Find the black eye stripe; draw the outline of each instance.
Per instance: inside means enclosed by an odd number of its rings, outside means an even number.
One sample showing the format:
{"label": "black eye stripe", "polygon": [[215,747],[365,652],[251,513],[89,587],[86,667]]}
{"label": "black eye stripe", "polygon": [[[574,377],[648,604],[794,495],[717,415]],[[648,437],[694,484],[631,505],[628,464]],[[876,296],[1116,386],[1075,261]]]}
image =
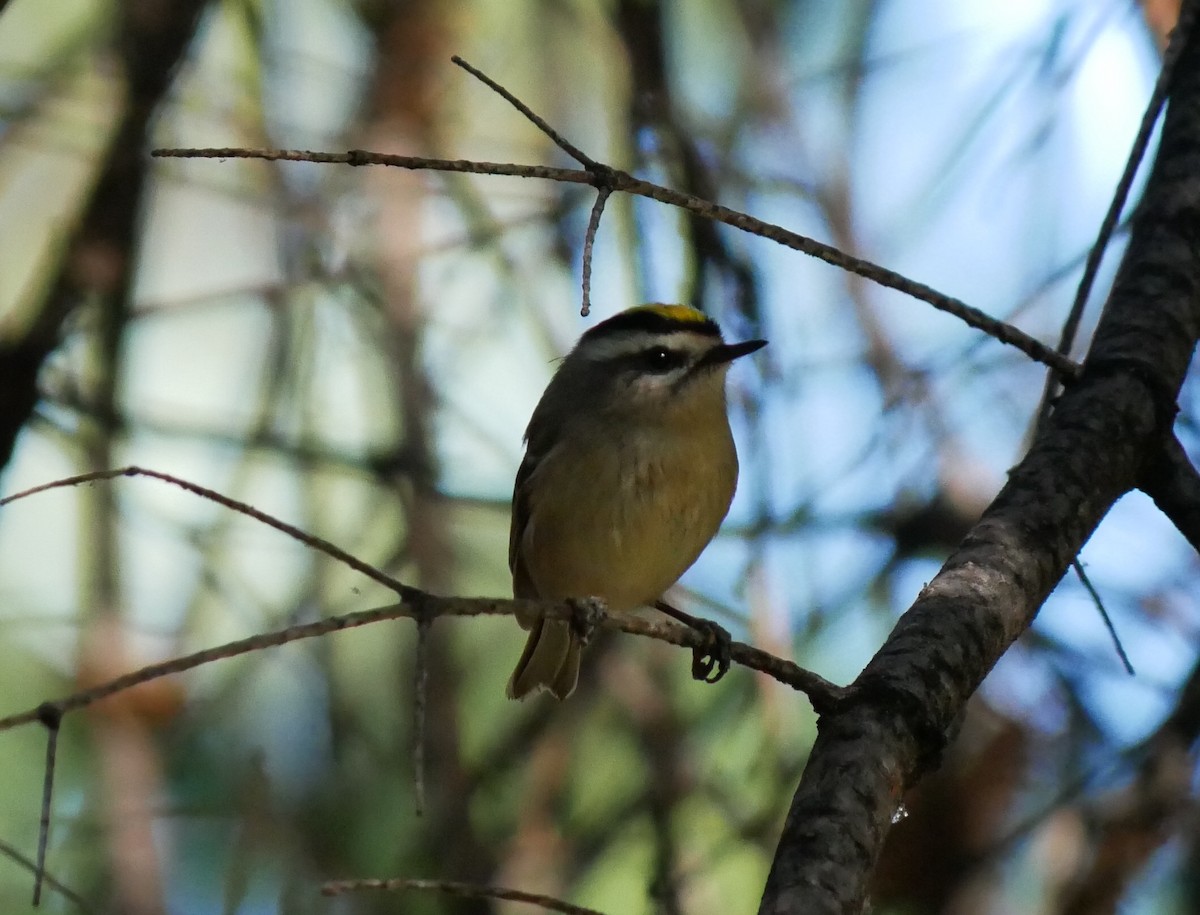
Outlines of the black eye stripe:
{"label": "black eye stripe", "polygon": [[610,366],[610,371],[638,375],[665,375],[687,366],[694,360],[688,351],[676,349],[662,344],[652,344],[639,349],[610,357],[604,361]]}
{"label": "black eye stripe", "polygon": [[686,365],[688,360],[687,354],[681,351],[662,346],[652,346],[643,351],[636,356],[638,362],[643,368],[652,372],[665,373]]}

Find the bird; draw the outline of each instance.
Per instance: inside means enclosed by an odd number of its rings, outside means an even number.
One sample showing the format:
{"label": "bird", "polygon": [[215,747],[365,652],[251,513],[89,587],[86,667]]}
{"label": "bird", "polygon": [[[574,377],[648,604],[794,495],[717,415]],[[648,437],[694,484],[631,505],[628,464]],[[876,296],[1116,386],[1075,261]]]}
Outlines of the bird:
{"label": "bird", "polygon": [[[524,436],[525,452],[514,482],[509,552],[514,597],[544,599],[601,598],[610,614],[626,613],[655,602],[691,566],[716,533],[731,505],[738,477],[738,458],[727,414],[726,375],[732,362],[767,345],[765,340],[725,343],[718,325],[700,310],[686,305],[656,303],[629,308],[587,330],[558,367],[533,412]],[[518,621],[530,634],[506,688],[508,698],[521,699],[545,689],[561,701],[574,691],[580,670],[581,638],[570,620],[518,614]]]}

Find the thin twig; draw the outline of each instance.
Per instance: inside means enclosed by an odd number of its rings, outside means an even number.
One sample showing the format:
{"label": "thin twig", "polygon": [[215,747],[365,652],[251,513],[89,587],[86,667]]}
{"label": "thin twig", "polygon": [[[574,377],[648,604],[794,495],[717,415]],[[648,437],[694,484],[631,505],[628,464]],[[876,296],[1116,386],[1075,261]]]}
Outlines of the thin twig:
{"label": "thin twig", "polygon": [[47,730],[47,742],[42,801],[39,824],[39,832],[32,904],[35,908],[40,905],[41,893],[45,875],[45,869],[51,814],[54,776],[56,769],[57,746],[62,716],[57,707],[44,703],[39,709],[39,719]]}
{"label": "thin twig", "polygon": [[[1159,75],[1144,113],[1123,172],[1084,266],[1084,271],[1069,313],[1064,323],[1057,350],[1061,355],[1068,356],[1072,347],[1098,271],[1128,198],[1129,193],[1168,95],[1169,85],[1196,16],[1196,4],[1184,3],[1164,54]],[[1039,423],[1048,415],[1060,380],[1048,376],[1038,411]]]}
{"label": "thin twig", "polygon": [[91,472],[57,480],[21,491],[0,500],[1,507],[36,494],[55,489],[124,477],[142,476],[166,482],[254,519],[287,535],[313,549],[326,554],[390,589],[407,602],[419,602],[429,595],[403,583],[326,541],[237,500],[215,491],[167,473],[134,466]]}
{"label": "thin twig", "polygon": [[530,109],[526,104],[497,82],[467,62],[457,54],[451,57],[452,62],[468,72],[482,82],[507,101],[572,158],[589,170],[599,167],[599,163],[593,160],[563,137],[540,116]]}
{"label": "thin twig", "polygon": [[[339,548],[260,511],[207,488],[172,475],[134,466],[88,473],[46,483],[0,499],[0,507],[52,489],[129,476],[141,476],[163,481],[242,513],[340,561],[390,588],[402,598],[402,604],[346,614],[250,637],[146,667],[54,702],[0,719],[0,731],[37,720],[51,713],[61,716],[144,682],[191,669],[209,662],[328,633],[398,618],[429,619],[438,616],[522,615],[579,621],[581,601],[438,597],[402,583]],[[818,714],[831,709],[844,695],[844,689],[799,666],[744,643],[731,642],[731,659],[805,693]],[[633,616],[610,617],[596,599],[584,599],[590,623],[694,649],[707,644],[707,637],[693,629],[651,623]]]}
{"label": "thin twig", "polygon": [[472,899],[496,899],[529,903],[550,911],[573,915],[604,915],[596,910],[576,905],[550,896],[501,887],[470,884],[459,882],[410,878],[329,881],[322,885],[321,894],[331,896],[366,890],[381,890],[388,891],[412,889],[440,892]]}
{"label": "thin twig", "polygon": [[[418,623],[416,703],[415,788],[418,814],[424,811],[424,740],[427,682],[425,648],[428,627],[435,615],[513,614],[520,610],[537,612],[549,618],[578,619],[578,601],[554,602],[485,599],[439,598],[399,582],[331,544],[223,494],[172,475],[131,465],[117,470],[91,472],[33,487],[1,499],[0,507],[53,489],[132,476],[143,476],[171,484],[254,519],[344,563],[392,589],[404,600],[403,604],[352,613],[239,640],[160,663],[153,664],[53,702],[45,702],[32,709],[0,719],[0,731],[39,720],[49,731],[33,905],[39,905],[47,846],[58,733],[63,715],[143,683],[191,669],[206,663],[333,632],[395,618],[414,618]],[[732,643],[732,660],[769,674],[807,694],[818,714],[833,708],[844,691],[815,674],[751,646]],[[596,600],[588,599],[589,622],[694,648],[705,638],[695,631],[672,626],[667,629],[634,618],[616,619],[607,616]]]}
{"label": "thin twig", "polygon": [[1116,651],[1127,673],[1132,676],[1136,674],[1113,622],[1097,590],[1093,585],[1085,571],[1081,562],[1077,558],[1071,563],[1076,575],[1091,597],[1107,629]]}
{"label": "thin twig", "polygon": [[1196,12],[1195,4],[1184,3],[1163,58],[1160,72],[1138,129],[1131,151],[1109,207],[1085,264],[1084,272],[1060,339],[1058,350],[1065,355],[1069,353],[1100,265],[1124,207],[1139,167],[1145,156],[1153,130],[1165,103],[1175,68],[1192,27]]}
{"label": "thin twig", "polygon": [[[495,80],[457,55],[453,55],[451,60],[490,88],[513,106],[564,151],[598,179],[611,173],[609,167],[594,160],[560,134],[550,124],[516,96]],[[582,295],[581,316],[586,317],[590,314],[590,294],[593,246],[605,205],[614,188],[597,180],[597,197],[592,209],[584,241],[582,269]]]}
{"label": "thin twig", "polygon": [[[405,603],[359,611],[256,635],[146,666],[90,688],[19,713],[0,718],[0,731],[41,720],[46,705],[52,706],[63,716],[145,682],[184,672],[208,663],[335,632],[394,619],[416,619],[420,613],[431,611],[454,616],[506,615],[512,612],[516,603],[534,605],[540,602],[479,599],[433,599],[419,611]],[[561,615],[565,618],[570,615],[565,609]]]}
{"label": "thin twig", "polygon": [[414,778],[415,813],[419,817],[424,815],[426,797],[425,780],[427,724],[428,672],[428,643],[432,618],[426,615],[420,615],[417,619],[417,635],[415,656],[414,711],[414,738],[412,752],[413,756]]}
{"label": "thin twig", "polygon": [[1002,343],[1013,346],[1034,361],[1044,364],[1067,380],[1079,377],[1080,365],[1026,333],[975,308],[891,270],[843,252],[837,248],[741,212],[639,179],[615,168],[597,171],[462,160],[450,160],[371,153],[359,150],[339,154],[289,150],[223,148],[153,149],[153,156],[185,158],[241,158],[350,164],[354,166],[379,165],[412,169],[533,178],[602,187],[652,199],[772,241],[868,279],[922,301],[953,316]]}
{"label": "thin twig", "polygon": [[36,876],[40,870],[42,882],[69,900],[85,913],[94,911],[84,898],[48,873],[38,867],[37,863],[24,855],[10,844],[0,838],[0,854],[6,857]]}
{"label": "thin twig", "polygon": [[596,237],[605,205],[611,193],[611,188],[605,187],[598,187],[597,196],[591,211],[587,228],[584,239],[582,258],[582,297],[581,316],[586,317],[590,314],[591,302],[591,283],[593,252]]}

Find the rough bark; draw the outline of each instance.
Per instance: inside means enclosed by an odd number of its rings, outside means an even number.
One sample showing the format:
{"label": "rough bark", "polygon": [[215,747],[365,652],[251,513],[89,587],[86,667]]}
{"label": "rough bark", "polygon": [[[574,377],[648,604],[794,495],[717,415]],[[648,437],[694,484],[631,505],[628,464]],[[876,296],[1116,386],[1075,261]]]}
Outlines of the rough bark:
{"label": "rough bark", "polygon": [[1179,62],[1155,166],[1134,222],[1131,240],[1080,379],[1068,387],[1028,452],[985,514],[904,616],[837,708],[821,718],[818,738],[790,809],[759,909],[763,915],[816,915],[859,912],[864,908],[869,877],[902,794],[936,763],[968,699],[1004,651],[1024,632],[1071,562],[1116,499],[1135,487],[1170,435],[1176,397],[1187,370],[1200,326],[1200,45],[1192,39]]}

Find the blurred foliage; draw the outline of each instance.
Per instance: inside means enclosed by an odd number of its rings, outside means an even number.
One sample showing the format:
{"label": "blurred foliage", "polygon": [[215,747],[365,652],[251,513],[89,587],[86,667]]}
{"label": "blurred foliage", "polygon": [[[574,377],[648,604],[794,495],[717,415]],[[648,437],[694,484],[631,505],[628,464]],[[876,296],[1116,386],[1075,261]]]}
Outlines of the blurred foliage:
{"label": "blurred foliage", "polygon": [[[502,100],[448,62],[456,52],[498,79],[594,158],[840,245],[1054,340],[1154,77],[1162,12],[1124,3],[792,2],[244,0],[204,3],[10,0],[0,16],[0,383],[16,392],[15,356],[41,340],[36,401],[4,470],[3,493],[103,466],[139,463],[210,486],[323,537],[412,583],[443,593],[507,595],[508,500],[525,421],[558,357],[589,322],[578,319],[580,252],[592,196],[579,188],[511,179],[233,160],[147,160],[150,146],[266,146],[565,164],[564,156]],[[68,718],[61,743],[49,867],[87,906],[48,890],[46,912],[516,912],[528,909],[417,893],[320,897],[325,879],[408,876],[516,886],[611,912],[753,912],[815,725],[806,703],[779,685],[738,669],[712,688],[689,680],[687,653],[632,638],[602,638],[586,653],[580,689],[567,703],[506,701],[503,686],[524,638],[512,620],[437,621],[430,632],[427,810],[414,811],[414,627],[394,622],[213,664]],[[986,504],[1023,448],[1043,376],[1020,356],[917,303],[771,245],[640,200],[612,199],[597,239],[593,296],[599,317],[642,300],[688,301],[712,313],[732,335],[766,335],[772,346],[730,379],[743,478],[727,527],[684,581],[680,600],[746,639],[841,682],[850,681]],[[1054,912],[1088,848],[1088,828],[1108,791],[1124,783],[1196,659],[1197,560],[1146,500],[1126,498],[1082,555],[1140,673],[1125,677],[1084,589],[1065,580],[1032,633],[995,670],[941,771],[912,795],[879,871],[878,912]],[[30,498],[0,511],[0,716],[139,665],[289,624],[389,602],[379,586],[251,521],[147,480],[125,480]],[[44,735],[27,727],[0,734],[0,839],[29,857],[36,846]],[[1125,912],[1193,911],[1197,842],[1185,822],[1149,862]],[[0,856],[0,910],[25,911],[33,879],[26,869]],[[95,206],[106,175],[130,172],[117,214]],[[1181,424],[1195,429],[1195,386],[1188,385]],[[186,33],[176,60],[154,34]]]}

